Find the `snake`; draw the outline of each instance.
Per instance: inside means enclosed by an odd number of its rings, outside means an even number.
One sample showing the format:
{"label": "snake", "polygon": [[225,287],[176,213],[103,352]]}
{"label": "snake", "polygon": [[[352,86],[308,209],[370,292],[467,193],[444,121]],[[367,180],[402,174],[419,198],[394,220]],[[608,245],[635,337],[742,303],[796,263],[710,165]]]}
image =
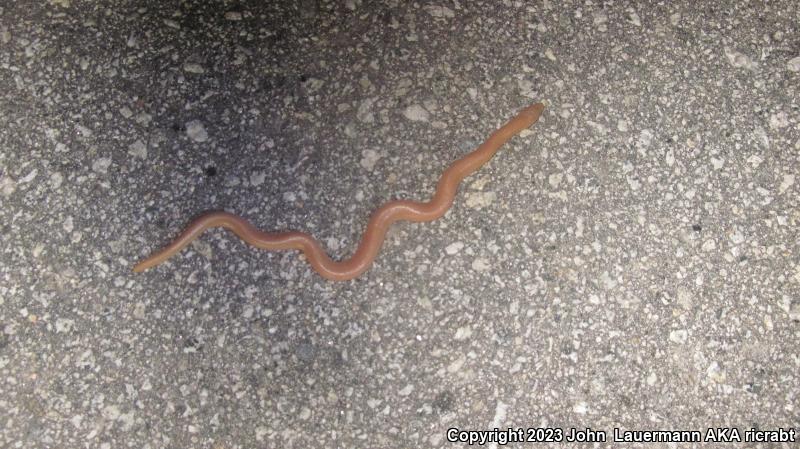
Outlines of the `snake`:
{"label": "snake", "polygon": [[501,147],[513,137],[537,122],[545,107],[543,103],[537,103],[523,109],[513,118],[494,132],[476,149],[452,163],[439,178],[435,192],[429,201],[394,200],[387,202],[372,213],[358,247],[350,258],[338,261],[331,258],[316,239],[308,233],[298,231],[266,232],[260,230],[240,216],[224,211],[208,211],[194,218],[176,238],[164,248],[133,266],[133,272],[141,272],[160,264],[180,251],[210,228],[224,228],[230,230],[243,241],[257,248],[269,250],[300,250],[312,268],[324,278],[335,281],[342,281],[354,279],[369,269],[379,253],[387,232],[392,224],[401,220],[412,222],[429,222],[442,217],[453,204],[459,186],[463,179],[476,171],[491,159]]}

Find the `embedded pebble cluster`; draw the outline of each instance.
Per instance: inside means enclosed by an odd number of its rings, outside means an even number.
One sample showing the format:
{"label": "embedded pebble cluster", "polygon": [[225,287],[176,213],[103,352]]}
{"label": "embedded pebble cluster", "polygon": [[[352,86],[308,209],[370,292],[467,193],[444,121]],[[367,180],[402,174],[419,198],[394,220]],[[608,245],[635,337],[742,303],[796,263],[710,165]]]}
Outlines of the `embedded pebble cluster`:
{"label": "embedded pebble cluster", "polygon": [[[376,2],[367,0],[221,3],[139,1],[130,3],[53,0],[0,4],[0,402],[0,447],[225,447],[449,447],[447,428],[570,427],[703,430],[708,426],[796,427],[800,394],[800,222],[800,60],[796,1],[763,3],[665,2],[646,7],[625,2]],[[472,149],[518,109],[540,100],[549,103],[541,122],[506,145],[482,171],[466,180],[452,210],[438,222],[394,227],[374,268],[356,281],[332,284],[316,276],[296,254],[253,251],[222,230],[209,233],[174,260],[147,274],[132,275],[132,264],[173,237],[190,218],[205,209],[227,209],[247,217],[264,229],[306,229],[320,239],[336,258],[351,254],[372,209],[392,198],[424,199],[445,166]]]}

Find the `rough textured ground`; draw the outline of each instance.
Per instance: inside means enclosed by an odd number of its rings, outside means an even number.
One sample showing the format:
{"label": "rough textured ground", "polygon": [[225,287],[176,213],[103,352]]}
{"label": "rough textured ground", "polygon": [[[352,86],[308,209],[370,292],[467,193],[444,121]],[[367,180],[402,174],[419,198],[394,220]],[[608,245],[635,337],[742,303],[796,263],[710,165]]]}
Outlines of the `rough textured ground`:
{"label": "rough textured ground", "polygon": [[[0,5],[0,446],[57,448],[448,447],[447,428],[559,427],[688,430],[720,426],[768,429],[800,427],[800,174],[800,7],[797,2],[597,2],[443,1],[436,3],[304,0],[287,2],[24,0]],[[213,231],[168,263],[143,274],[131,274],[131,264],[165,243],[193,216],[206,209],[225,209],[244,215],[264,229],[304,228],[320,238],[336,258],[350,255],[371,210],[391,198],[426,199],[442,170],[523,107],[539,99],[549,103],[544,118],[463,185],[453,209],[437,223],[396,225],[374,267],[355,282],[333,283],[321,279],[295,254],[254,251],[223,231]],[[629,443],[630,447],[678,447]]]}

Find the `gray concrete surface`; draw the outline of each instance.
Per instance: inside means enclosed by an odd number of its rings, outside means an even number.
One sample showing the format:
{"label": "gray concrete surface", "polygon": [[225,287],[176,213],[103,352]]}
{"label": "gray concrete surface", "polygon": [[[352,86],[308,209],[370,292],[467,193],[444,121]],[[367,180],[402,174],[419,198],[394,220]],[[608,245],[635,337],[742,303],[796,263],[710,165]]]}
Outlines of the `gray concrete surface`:
{"label": "gray concrete surface", "polygon": [[[26,0],[0,5],[0,446],[12,448],[336,448],[465,447],[447,440],[446,429],[544,428],[624,430],[788,429],[800,426],[800,251],[798,247],[800,140],[800,8],[796,1],[748,2],[441,1],[436,3],[369,0],[273,2]],[[472,149],[516,111],[539,99],[548,103],[544,118],[464,184],[453,209],[437,223],[396,225],[374,267],[355,282],[331,283],[317,276],[296,254],[255,251],[221,230],[212,231],[167,264],[139,275],[130,271],[133,263],[170,240],[193,215],[210,208],[240,213],[265,229],[304,229],[319,237],[336,258],[351,254],[371,210],[391,198],[426,199],[445,165]],[[629,443],[623,447],[686,447],[692,445]]]}

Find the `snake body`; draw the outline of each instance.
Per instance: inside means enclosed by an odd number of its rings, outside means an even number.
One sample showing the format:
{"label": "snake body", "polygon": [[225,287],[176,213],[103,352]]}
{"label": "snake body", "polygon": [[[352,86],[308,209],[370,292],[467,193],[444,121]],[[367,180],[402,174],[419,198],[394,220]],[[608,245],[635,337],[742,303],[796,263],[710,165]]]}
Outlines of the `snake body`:
{"label": "snake body", "polygon": [[353,279],[368,270],[379,252],[388,229],[395,221],[428,222],[443,216],[453,203],[460,182],[489,161],[502,145],[514,136],[535,123],[543,112],[544,104],[538,103],[524,109],[506,124],[497,130],[478,148],[450,165],[441,176],[433,197],[427,202],[400,200],[390,201],[373,212],[357,250],[348,260],[336,261],[330,258],[317,240],[307,233],[295,231],[281,232],[262,232],[242,217],[223,211],[213,211],[204,213],[195,218],[178,237],[167,246],[134,266],[133,271],[140,272],[162,263],[185,247],[209,228],[220,227],[228,229],[250,245],[267,250],[299,250],[303,252],[311,266],[324,278],[340,281]]}

